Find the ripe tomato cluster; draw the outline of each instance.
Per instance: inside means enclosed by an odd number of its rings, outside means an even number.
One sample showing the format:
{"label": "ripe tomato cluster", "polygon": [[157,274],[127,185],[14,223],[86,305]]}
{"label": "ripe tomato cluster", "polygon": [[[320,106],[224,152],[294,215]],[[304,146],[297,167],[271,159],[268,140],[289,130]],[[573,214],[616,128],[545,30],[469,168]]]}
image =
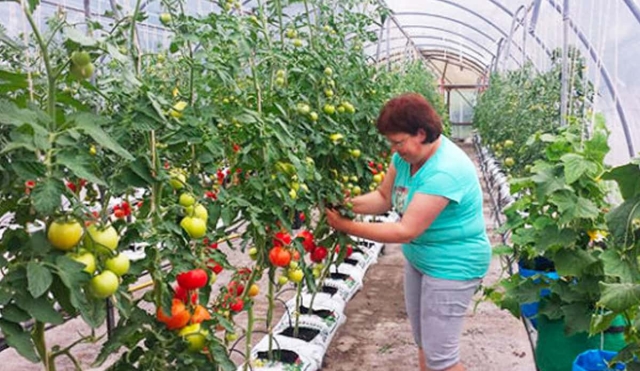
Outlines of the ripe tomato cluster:
{"label": "ripe tomato cluster", "polygon": [[199,268],[180,273],[176,277],[177,285],[174,290],[170,314],[165,313],[161,307],[157,307],[156,316],[158,321],[163,323],[168,330],[177,330],[179,335],[186,341],[188,350],[195,352],[199,352],[205,347],[208,331],[201,328],[201,322],[211,319],[211,315],[208,309],[204,306],[198,303],[199,289],[207,285],[208,281],[207,271]]}

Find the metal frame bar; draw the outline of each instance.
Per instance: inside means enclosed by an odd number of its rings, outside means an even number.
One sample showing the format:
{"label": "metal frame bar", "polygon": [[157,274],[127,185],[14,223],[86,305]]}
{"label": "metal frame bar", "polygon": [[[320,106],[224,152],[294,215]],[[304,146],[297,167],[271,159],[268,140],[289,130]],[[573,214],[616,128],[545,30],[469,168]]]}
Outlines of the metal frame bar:
{"label": "metal frame bar", "polygon": [[[456,41],[450,39],[436,36],[426,35],[416,35],[411,38],[418,39],[425,39],[441,41],[445,43],[449,43],[458,46],[461,44],[454,42]],[[486,55],[474,48],[469,47],[465,45],[462,48],[458,47],[458,49],[469,51],[478,54],[479,57],[484,58],[486,57]],[[406,39],[402,35],[397,37],[393,37],[387,41],[390,41],[388,42]],[[485,48],[481,46],[479,47],[485,50],[489,55],[494,56],[492,52]],[[406,44],[404,47],[406,48]]]}
{"label": "metal frame bar", "polygon": [[640,8],[634,0],[624,0],[629,9],[635,17],[637,20],[639,24],[640,22]]}
{"label": "metal frame bar", "polygon": [[[481,44],[467,36],[463,34],[449,30],[448,29],[434,26],[414,25],[404,25],[403,28],[408,29],[414,29],[412,28],[421,29],[428,29],[440,31],[453,35],[460,37],[479,47],[485,51],[492,56],[495,57],[495,54]],[[415,35],[411,38],[417,38],[423,35]],[[517,59],[512,55],[512,59],[517,63]]]}
{"label": "metal frame bar", "polygon": [[[464,62],[465,57],[470,63],[468,68],[473,69],[481,74],[486,68],[487,64],[479,60],[475,57],[464,53],[460,54],[458,50],[452,51],[454,50],[445,49],[446,46],[441,44],[426,43],[424,44],[416,44],[417,48],[425,47],[432,48],[436,48],[431,50],[427,49],[419,49],[420,53],[423,55],[425,60],[431,59],[433,54],[436,58],[443,57],[443,51],[445,51],[450,55],[455,56],[459,60],[461,56]],[[402,49],[404,47],[398,47],[391,49],[392,52],[398,50]],[[394,53],[391,54],[393,57]]]}

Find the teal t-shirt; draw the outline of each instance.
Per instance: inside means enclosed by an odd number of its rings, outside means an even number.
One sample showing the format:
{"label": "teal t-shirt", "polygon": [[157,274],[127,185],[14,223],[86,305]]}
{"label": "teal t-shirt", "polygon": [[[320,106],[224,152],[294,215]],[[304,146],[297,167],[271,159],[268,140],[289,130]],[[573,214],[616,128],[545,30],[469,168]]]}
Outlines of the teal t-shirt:
{"label": "teal t-shirt", "polygon": [[414,240],[402,246],[405,257],[415,268],[427,275],[437,278],[453,280],[467,280],[483,277],[487,272],[491,257],[491,248],[486,232],[483,211],[483,195],[474,164],[462,149],[442,135],[441,144],[434,155],[411,177],[410,164],[403,160],[396,152],[393,156],[392,161],[396,171],[392,194],[393,207],[400,215],[404,213],[415,193],[441,196],[449,199],[449,203],[433,222],[427,230]]}

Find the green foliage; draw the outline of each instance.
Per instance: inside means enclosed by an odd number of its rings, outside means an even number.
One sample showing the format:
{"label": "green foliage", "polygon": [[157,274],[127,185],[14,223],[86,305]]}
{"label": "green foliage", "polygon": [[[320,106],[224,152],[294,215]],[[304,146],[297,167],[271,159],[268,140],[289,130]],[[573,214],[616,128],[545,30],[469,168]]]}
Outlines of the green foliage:
{"label": "green foliage", "polygon": [[[383,171],[389,158],[388,146],[373,125],[382,105],[396,94],[414,90],[426,96],[441,113],[445,110],[428,73],[421,64],[401,64],[393,71],[368,63],[361,46],[377,39],[372,26],[389,12],[382,7],[363,14],[360,2],[320,0],[304,2],[315,9],[313,18],[304,13],[283,17],[283,7],[296,2],[269,2],[247,15],[231,11],[240,4],[227,0],[220,4],[224,12],[195,17],[183,13],[180,1],[162,1],[162,8],[171,14],[169,47],[150,54],[138,49],[132,26],[149,16],[145,13],[130,14],[106,27],[93,23],[91,36],[68,22],[63,13],[51,18],[45,33],[34,32],[34,51],[40,58],[28,61],[18,42],[0,51],[4,63],[0,69],[0,216],[11,211],[18,229],[5,231],[0,240],[0,264],[6,273],[0,282],[1,326],[9,344],[31,361],[47,362],[64,352],[47,353],[45,335],[22,328],[30,318],[39,325],[63,322],[62,314],[54,309],[57,303],[70,316],[79,315],[93,329],[101,327],[106,318],[105,302],[92,296],[88,284],[95,274],[82,271],[86,267],[73,258],[86,250],[95,255],[98,273],[105,269],[105,260],[134,244],[145,244],[145,258],[134,262],[110,300],[120,314],[118,328],[97,359],[99,365],[114,351],[124,352],[114,369],[235,369],[229,358],[231,343],[215,332],[220,325],[228,336],[238,331],[225,289],[213,293],[209,285],[200,290],[200,300],[214,317],[205,323],[209,355],[187,352],[183,339],[141,308],[170,308],[175,278],[179,273],[199,267],[208,271],[217,264],[237,275],[237,270],[222,249],[210,248],[210,242],[229,237],[226,231],[246,222],[239,231],[241,251],[253,246],[258,250],[251,280],[276,271],[267,258],[276,231],[290,231],[294,213],[301,210],[311,217],[313,210],[343,203],[347,191],[357,186],[365,190],[376,187],[370,162]],[[113,226],[119,239],[115,252],[84,237],[67,252],[57,250],[46,235],[52,222],[59,219],[79,222],[85,235],[88,225]],[[205,238],[191,238],[180,225],[180,220],[197,212],[177,203],[181,192],[189,192],[207,212]],[[315,232],[316,241],[330,247],[347,239],[330,231],[325,220],[308,217],[304,227]],[[135,300],[126,288],[145,270],[154,281],[153,289]],[[70,56],[79,51],[88,53],[95,70],[91,78],[77,79],[77,67]],[[315,285],[312,264],[300,259],[311,290]],[[131,215],[116,215],[116,196],[119,208],[125,204]],[[288,29],[297,31],[296,39],[283,36]],[[329,260],[345,258],[331,249]],[[81,341],[96,341],[91,335]]]}
{"label": "green foliage", "polygon": [[[508,158],[515,159],[514,165],[505,167],[507,171],[515,177],[527,176],[528,165],[543,157],[544,143],[536,140],[529,140],[533,134],[554,133],[560,124],[561,70],[561,60],[556,60],[548,71],[541,73],[536,72],[530,63],[520,69],[500,74],[492,74],[489,87],[479,98],[475,108],[473,122],[482,138],[484,145],[491,149],[498,160],[503,161]],[[577,50],[571,49],[572,66],[570,73],[569,121],[580,123],[587,122],[591,115],[588,108],[593,100],[593,90],[590,82],[586,82],[583,73],[585,62]]]}

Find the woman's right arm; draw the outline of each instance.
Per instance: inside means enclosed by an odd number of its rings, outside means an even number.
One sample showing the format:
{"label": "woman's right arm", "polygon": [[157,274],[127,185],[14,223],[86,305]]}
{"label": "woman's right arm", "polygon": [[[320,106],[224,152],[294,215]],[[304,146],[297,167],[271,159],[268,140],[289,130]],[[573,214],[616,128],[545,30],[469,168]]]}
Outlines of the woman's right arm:
{"label": "woman's right arm", "polygon": [[380,214],[389,211],[392,206],[392,199],[391,194],[396,172],[395,167],[391,164],[380,186],[375,190],[366,194],[347,200],[353,204],[353,212],[359,214]]}

